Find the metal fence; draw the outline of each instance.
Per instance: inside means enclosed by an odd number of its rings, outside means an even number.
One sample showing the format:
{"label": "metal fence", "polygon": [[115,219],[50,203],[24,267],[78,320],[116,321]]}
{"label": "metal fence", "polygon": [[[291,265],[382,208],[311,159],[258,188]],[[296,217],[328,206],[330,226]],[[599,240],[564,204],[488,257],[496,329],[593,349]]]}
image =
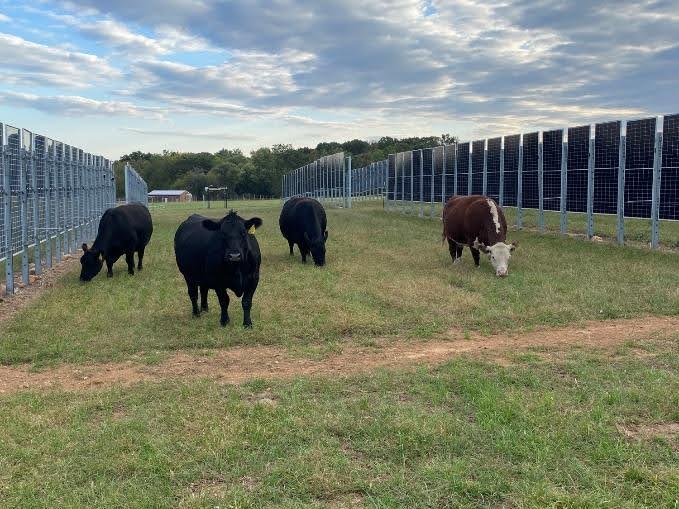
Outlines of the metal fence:
{"label": "metal fence", "polygon": [[502,207],[516,207],[516,226],[522,228],[525,209],[536,209],[538,231],[545,231],[545,210],[560,213],[560,232],[567,233],[569,213],[582,213],[586,215],[586,233],[589,239],[594,236],[594,214],[615,214],[617,241],[622,244],[625,238],[625,218],[650,218],[650,244],[655,249],[659,242],[659,220],[679,220],[679,114],[629,121],[615,121],[548,131],[506,136],[398,153],[389,155],[385,206],[386,210],[417,211],[420,216],[439,217],[435,205],[442,204],[453,195],[485,194],[497,200]]}
{"label": "metal fence", "polygon": [[19,264],[22,284],[29,284],[33,272],[38,275],[46,268],[51,267],[55,258],[58,263],[64,254],[75,253],[82,241],[95,237],[101,213],[115,203],[115,180],[112,162],[104,158],[29,131],[0,123],[0,265],[4,265],[7,294],[13,294],[15,286],[14,264]]}
{"label": "metal fence", "polygon": [[384,160],[372,163],[363,167],[352,169],[351,182],[351,200],[382,199],[386,192],[386,182],[388,166],[388,160]]}
{"label": "metal fence", "polygon": [[282,195],[283,201],[295,196],[309,196],[331,205],[351,207],[351,194],[345,190],[351,189],[351,156],[345,157],[345,153],[341,152],[329,156],[325,156],[297,169],[282,177]]}
{"label": "metal fence", "polygon": [[352,200],[361,200],[379,198],[383,198],[386,192],[386,179],[389,161],[385,160],[372,163],[360,168],[352,168],[351,161],[351,156],[345,156],[343,152],[323,157],[282,177],[282,196],[285,201],[294,196],[310,196],[327,203],[340,205],[350,209]]}
{"label": "metal fence", "polygon": [[135,171],[133,167],[126,163],[124,168],[125,188],[125,203],[138,202],[148,207],[148,189],[147,184],[141,176]]}

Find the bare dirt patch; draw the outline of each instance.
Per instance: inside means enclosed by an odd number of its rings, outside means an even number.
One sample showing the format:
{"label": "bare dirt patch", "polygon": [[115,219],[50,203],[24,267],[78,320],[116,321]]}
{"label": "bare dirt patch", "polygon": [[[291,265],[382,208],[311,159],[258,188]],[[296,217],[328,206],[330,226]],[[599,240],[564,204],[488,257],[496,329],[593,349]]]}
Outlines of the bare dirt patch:
{"label": "bare dirt patch", "polygon": [[673,449],[679,451],[679,422],[667,422],[667,423],[633,424],[617,425],[618,431],[628,439],[632,440],[645,441],[651,440],[655,438],[661,438],[666,440],[672,445]]}
{"label": "bare dirt patch", "polygon": [[[662,334],[673,334],[679,331],[679,317],[647,317],[643,318],[589,323],[581,327],[549,329],[517,335],[472,336],[467,340],[460,331],[450,331],[439,339],[426,342],[410,342],[387,340],[377,341],[368,347],[348,346],[338,353],[319,360],[296,357],[280,348],[262,346],[233,348],[211,351],[209,357],[187,352],[178,352],[157,365],[149,366],[131,360],[126,362],[85,365],[65,365],[39,372],[32,372],[29,366],[0,366],[0,393],[10,393],[23,390],[42,390],[46,389],[83,390],[110,387],[116,385],[126,386],[145,381],[159,381],[169,379],[211,379],[222,383],[237,384],[256,379],[287,379],[299,376],[344,376],[384,368],[404,367],[414,365],[438,365],[460,355],[475,356],[493,360],[504,359],[506,354],[534,348],[559,349],[577,347],[611,350],[630,340],[646,339]],[[264,393],[253,396],[253,403],[276,405],[274,400]]]}
{"label": "bare dirt patch", "polygon": [[42,274],[38,275],[31,274],[29,278],[31,284],[24,286],[20,279],[15,280],[15,294],[9,296],[5,295],[5,287],[4,282],[0,287],[0,322],[7,320],[26,307],[48,289],[52,287],[64,274],[74,271],[79,263],[79,259],[71,255],[65,255],[60,263],[54,263],[52,268],[47,268],[43,266]]}

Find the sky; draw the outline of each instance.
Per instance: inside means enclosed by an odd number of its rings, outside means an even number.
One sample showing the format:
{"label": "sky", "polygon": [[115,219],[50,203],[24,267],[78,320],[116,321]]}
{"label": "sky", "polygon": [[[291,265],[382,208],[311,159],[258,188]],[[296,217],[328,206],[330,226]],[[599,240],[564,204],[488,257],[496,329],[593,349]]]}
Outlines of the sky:
{"label": "sky", "polygon": [[217,151],[222,148],[239,148],[246,151],[279,143],[313,147],[321,141],[452,134],[463,140],[585,124],[604,120],[627,119],[679,112],[679,1],[548,1],[404,0],[360,2],[356,0],[68,0],[0,0],[0,120],[114,159],[135,150]]}

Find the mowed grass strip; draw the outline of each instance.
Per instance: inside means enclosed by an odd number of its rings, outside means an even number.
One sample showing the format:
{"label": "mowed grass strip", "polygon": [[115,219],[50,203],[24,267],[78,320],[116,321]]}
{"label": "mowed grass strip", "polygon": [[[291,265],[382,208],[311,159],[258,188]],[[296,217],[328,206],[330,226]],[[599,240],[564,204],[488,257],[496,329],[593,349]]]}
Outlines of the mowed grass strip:
{"label": "mowed grass strip", "polygon": [[507,368],[465,357],[438,368],[398,372],[380,371],[371,375],[344,379],[305,379],[276,383],[256,381],[237,388],[208,382],[144,384],[130,388],[79,393],[33,392],[0,396],[0,505],[7,507],[454,507],[466,508],[494,507],[676,507],[679,490],[678,436],[661,431],[679,423],[679,337],[674,336],[630,342],[612,355],[580,350],[555,354],[540,350],[515,356]]}
{"label": "mowed grass strip", "polygon": [[[145,271],[129,277],[123,260],[116,263],[113,280],[101,274],[89,284],[80,284],[77,272],[68,275],[22,312],[0,326],[0,362],[7,364],[31,362],[37,364],[118,360],[142,353],[153,358],[175,349],[209,348],[243,344],[265,344],[295,347],[332,347],[346,341],[366,341],[379,336],[425,339],[451,328],[484,332],[519,330],[581,322],[585,320],[641,316],[646,314],[673,315],[679,313],[679,260],[676,253],[656,252],[528,232],[511,232],[509,238],[521,242],[510,264],[510,277],[497,279],[484,258],[480,269],[475,269],[468,249],[460,265],[453,266],[446,246],[441,246],[441,223],[382,211],[381,204],[359,203],[351,210],[328,208],[329,223],[328,264],[322,269],[302,264],[297,252],[292,258],[278,228],[279,201],[233,203],[243,217],[262,216],[265,225],[257,233],[263,256],[261,279],[253,304],[254,330],[242,330],[240,301],[232,297],[230,311],[232,322],[226,329],[219,326],[217,299],[210,293],[211,311],[197,320],[191,316],[186,287],[174,261],[173,238],[177,226],[192,212],[185,206],[153,209],[155,231],[145,259]],[[225,213],[222,208],[198,211],[216,217]]]}

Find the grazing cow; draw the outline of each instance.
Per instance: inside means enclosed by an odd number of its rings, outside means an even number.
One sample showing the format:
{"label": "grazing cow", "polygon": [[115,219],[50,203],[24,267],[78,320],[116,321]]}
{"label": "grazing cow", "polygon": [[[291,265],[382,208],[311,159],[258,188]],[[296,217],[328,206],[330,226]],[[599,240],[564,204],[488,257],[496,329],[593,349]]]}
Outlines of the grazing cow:
{"label": "grazing cow", "polygon": [[512,252],[516,247],[518,243],[505,244],[507,224],[502,210],[494,200],[486,196],[474,195],[470,196],[453,196],[447,202],[442,213],[443,227],[443,238],[448,240],[450,254],[455,264],[461,259],[464,244],[470,247],[476,267],[480,266],[480,251],[487,254],[496,272],[496,276],[503,277],[508,276],[508,263]]}
{"label": "grazing cow", "polygon": [[131,203],[106,210],[100,220],[96,239],[89,249],[86,243],[82,244],[83,254],[80,260],[82,267],[80,277],[80,281],[89,281],[99,273],[105,260],[107,267],[107,276],[112,277],[112,266],[124,253],[130,276],[134,274],[134,252],[138,254],[138,262],[137,269],[142,271],[144,252],[153,232],[152,218],[147,208],[139,203]]}
{"label": "grazing cow", "polygon": [[291,256],[293,255],[293,245],[297,244],[301,253],[303,263],[306,263],[307,256],[310,252],[316,266],[324,266],[326,251],[325,244],[328,238],[326,214],[322,205],[316,199],[305,197],[296,197],[288,200],[284,205],[280,214],[279,223],[281,232],[288,242]]}
{"label": "grazing cow", "polygon": [[181,224],[175,233],[174,244],[177,265],[186,282],[194,316],[201,316],[197,302],[199,289],[201,297],[201,310],[208,311],[207,295],[210,288],[217,294],[221,310],[220,322],[223,327],[229,322],[228,310],[229,300],[227,289],[232,290],[238,298],[242,296],[242,306],[244,314],[243,327],[253,327],[250,314],[253,297],[258,284],[261,259],[259,245],[254,231],[262,225],[262,220],[257,217],[245,220],[232,210],[227,215],[218,221],[196,214],[192,215]]}

